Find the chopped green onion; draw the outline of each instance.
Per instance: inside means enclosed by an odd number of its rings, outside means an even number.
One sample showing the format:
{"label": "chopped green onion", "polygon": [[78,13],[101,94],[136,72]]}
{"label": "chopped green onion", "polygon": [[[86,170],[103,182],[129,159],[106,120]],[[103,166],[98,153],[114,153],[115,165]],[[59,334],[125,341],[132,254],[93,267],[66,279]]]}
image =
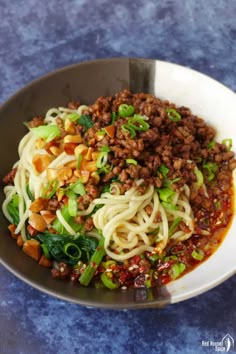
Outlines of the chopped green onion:
{"label": "chopped green onion", "polygon": [[81,163],[83,158],[82,154],[78,154],[77,160],[76,169],[80,169]]}
{"label": "chopped green onion", "polygon": [[155,263],[159,258],[160,260],[160,255],[156,254],[154,254],[150,256],[149,259],[153,265],[154,262]]}
{"label": "chopped green onion", "polygon": [[208,175],[207,177],[209,182],[213,180],[215,177],[215,173],[218,169],[218,165],[216,163],[212,162],[208,162],[204,164],[203,163],[203,168],[207,170]]}
{"label": "chopped green onion", "polygon": [[170,202],[172,198],[175,193],[173,190],[167,187],[163,187],[165,188],[156,188],[157,191],[159,195],[159,198],[163,201],[168,203]]}
{"label": "chopped green onion", "polygon": [[232,139],[228,138],[230,139],[224,139],[222,142],[222,144],[226,145],[227,151],[230,151],[232,147]]}
{"label": "chopped green onion", "polygon": [[161,173],[161,174],[164,178],[168,178],[167,177],[169,171],[169,167],[168,169],[164,164],[161,164],[158,169],[158,172]]}
{"label": "chopped green onion", "polygon": [[113,282],[113,280],[108,277],[106,273],[102,273],[100,277],[102,281],[102,282],[107,288],[111,289],[115,289],[119,287],[118,281],[117,283]]}
{"label": "chopped green onion", "polygon": [[118,115],[114,112],[112,112],[111,115],[112,119],[111,124],[112,126],[118,118]]}
{"label": "chopped green onion", "polygon": [[82,254],[80,248],[74,243],[69,243],[71,242],[64,244],[64,253],[70,258],[75,260],[76,259],[80,259],[80,258]]}
{"label": "chopped green onion", "polygon": [[137,165],[138,163],[136,160],[132,159],[126,159],[126,163],[129,164]]}
{"label": "chopped green onion", "polygon": [[108,153],[106,152],[100,152],[100,155],[99,153],[98,158],[96,162],[96,166],[97,168],[101,168],[105,166],[107,163],[108,157]]}
{"label": "chopped green onion", "polygon": [[132,128],[137,131],[144,131],[144,132],[148,130],[150,126],[142,117],[143,116],[138,115],[134,115],[133,117],[128,120],[128,126]]}
{"label": "chopped green onion", "polygon": [[167,108],[166,110],[168,118],[172,121],[175,122],[179,122],[177,121],[181,120],[181,116],[176,110],[171,108]]}
{"label": "chopped green onion", "polygon": [[130,138],[133,139],[136,135],[136,133],[134,129],[127,124],[122,124],[121,127],[122,130],[129,133],[130,134]]}
{"label": "chopped green onion", "polygon": [[48,259],[52,258],[51,257],[47,246],[45,243],[42,243],[41,246],[42,249],[45,257]]}
{"label": "chopped green onion", "polygon": [[104,173],[106,174],[110,172],[111,172],[111,171],[113,167],[112,165],[106,164],[106,165],[98,169],[97,173],[100,174]]}
{"label": "chopped green onion", "polygon": [[144,282],[146,288],[151,288],[152,286],[151,277],[146,280]]}
{"label": "chopped green onion", "polygon": [[106,133],[107,132],[103,129],[99,131],[96,133],[98,136],[104,136]]}
{"label": "chopped green onion", "polygon": [[76,194],[83,196],[86,194],[85,188],[83,184],[79,179],[78,181],[77,181],[73,184],[69,186],[67,190],[71,191]]}
{"label": "chopped green onion", "polygon": [[56,193],[59,183],[57,180],[53,180],[49,181],[45,187],[42,192],[42,198],[47,199],[49,199]]}
{"label": "chopped green onion", "polygon": [[181,217],[177,217],[172,223],[169,229],[169,234],[168,232],[169,237],[172,235],[175,230],[182,220],[182,219]]}
{"label": "chopped green onion", "polygon": [[73,123],[74,122],[77,121],[80,117],[78,113],[71,113],[67,115],[66,114],[66,118],[70,119]]}
{"label": "chopped green onion", "polygon": [[86,268],[82,274],[79,279],[79,281],[82,285],[86,286],[89,284],[93,277],[105,254],[104,243],[104,237],[102,236],[97,247],[97,248],[91,258],[89,263]]}
{"label": "chopped green onion", "polygon": [[78,121],[79,124],[82,125],[87,131],[90,128],[94,125],[94,123],[91,118],[88,114],[84,115],[81,115]]}
{"label": "chopped green onion", "polygon": [[110,148],[108,146],[104,146],[100,148],[99,151],[102,152],[110,152]]}
{"label": "chopped green onion", "polygon": [[115,262],[117,261],[111,260],[109,260],[105,262],[104,263],[103,265],[105,269],[109,269],[110,267],[110,266],[118,264]]}
{"label": "chopped green onion", "polygon": [[183,263],[175,263],[171,268],[169,273],[170,273],[171,278],[174,279],[178,278],[184,271],[186,269],[186,265]]}
{"label": "chopped green onion", "polygon": [[191,256],[195,259],[199,261],[202,261],[205,255],[203,251],[201,250],[199,250],[195,249],[191,254]]}
{"label": "chopped green onion", "polygon": [[70,216],[75,217],[77,214],[78,207],[77,202],[77,198],[76,194],[70,191],[69,190],[66,194],[68,197],[68,208],[69,214]]}
{"label": "chopped green onion", "polygon": [[180,179],[181,181],[181,177],[178,177],[172,180],[166,179],[165,179],[163,183],[164,188],[165,187],[169,187],[168,188],[173,184],[179,181]]}
{"label": "chopped green onion", "polygon": [[127,117],[133,115],[134,111],[135,113],[135,108],[131,105],[125,104],[121,104],[118,109],[118,113],[120,117]]}
{"label": "chopped green onion", "polygon": [[53,124],[51,125],[43,125],[33,128],[30,129],[37,137],[42,138],[46,140],[46,142],[48,142],[59,136],[60,136],[60,131],[57,125]]}
{"label": "chopped green onion", "polygon": [[212,149],[215,145],[216,144],[214,140],[212,140],[212,141],[208,143],[207,148],[208,150]]}
{"label": "chopped green onion", "polygon": [[202,173],[196,166],[194,169],[195,176],[196,174],[197,181],[196,183],[198,187],[199,187],[203,186],[204,182],[204,178]]}
{"label": "chopped green onion", "polygon": [[161,203],[164,208],[172,210],[178,210],[178,207],[176,205],[162,201],[164,202]]}

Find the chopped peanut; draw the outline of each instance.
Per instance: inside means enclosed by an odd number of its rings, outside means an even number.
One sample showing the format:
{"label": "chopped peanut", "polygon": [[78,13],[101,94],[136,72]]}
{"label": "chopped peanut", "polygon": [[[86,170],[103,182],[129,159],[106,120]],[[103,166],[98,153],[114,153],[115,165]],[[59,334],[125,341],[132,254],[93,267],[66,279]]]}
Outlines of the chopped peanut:
{"label": "chopped peanut", "polygon": [[49,164],[50,164],[51,160],[49,156],[45,154],[37,154],[33,157],[32,162],[32,163],[34,167],[36,172],[40,174],[41,173],[46,169]]}
{"label": "chopped peanut", "polygon": [[113,139],[115,135],[115,126],[113,125],[111,125],[104,128],[104,129],[109,137]]}
{"label": "chopped peanut", "polygon": [[16,234],[15,233],[16,227],[18,227],[14,224],[10,224],[8,227],[9,231],[10,231],[11,235],[14,239],[17,239],[18,235]]}
{"label": "chopped peanut", "polygon": [[84,159],[88,161],[92,160],[92,154],[94,150],[92,147],[89,147],[87,152],[84,158],[86,158]]}
{"label": "chopped peanut", "polygon": [[100,179],[100,177],[98,173],[96,172],[92,172],[91,174],[91,178],[96,185],[99,183]]}
{"label": "chopped peanut", "polygon": [[34,239],[30,239],[30,240],[25,241],[22,248],[25,253],[29,256],[37,261],[39,261],[41,255],[40,242]]}
{"label": "chopped peanut", "polygon": [[76,143],[78,144],[82,142],[82,138],[80,134],[76,134],[78,135],[66,135],[64,138],[64,143]]}
{"label": "chopped peanut", "polygon": [[19,247],[22,247],[24,243],[23,239],[21,235],[18,235],[17,240],[16,242]]}
{"label": "chopped peanut", "polygon": [[77,161],[75,160],[73,161],[71,161],[65,164],[65,166],[71,168],[72,169],[76,169],[77,163]]}
{"label": "chopped peanut", "polygon": [[43,266],[44,267],[51,268],[53,264],[52,260],[51,260],[47,258],[43,255],[42,255],[39,261],[39,265]]}
{"label": "chopped peanut", "polygon": [[49,168],[46,170],[46,174],[48,181],[51,181],[56,179],[60,181],[58,182],[63,182],[71,178],[72,176],[72,169],[69,167],[62,167],[58,168]]}
{"label": "chopped peanut", "polygon": [[59,156],[62,152],[62,148],[61,148],[57,146],[51,146],[49,149],[51,154],[53,154],[55,156]]}
{"label": "chopped peanut", "polygon": [[46,224],[50,224],[56,219],[56,215],[49,210],[41,210],[40,213],[43,217],[46,223]]}
{"label": "chopped peanut", "polygon": [[95,161],[97,160],[100,153],[99,151],[96,151],[92,153],[92,160],[96,160]]}
{"label": "chopped peanut", "polygon": [[88,172],[93,172],[97,171],[96,161],[82,161],[80,168],[81,170],[90,171]]}
{"label": "chopped peanut", "polygon": [[30,211],[34,212],[38,212],[43,209],[46,209],[48,202],[47,200],[40,197],[36,199],[31,203],[31,204],[29,208]]}
{"label": "chopped peanut", "polygon": [[46,222],[42,216],[42,215],[36,213],[32,213],[29,218],[29,223],[32,227],[38,231],[43,232],[46,230],[46,226],[47,226]]}
{"label": "chopped peanut", "polygon": [[36,148],[39,149],[40,149],[44,148],[46,143],[44,139],[42,138],[40,138],[36,140],[35,145],[36,143]]}
{"label": "chopped peanut", "polygon": [[88,149],[88,147],[87,146],[83,144],[79,144],[75,149],[74,153],[77,158],[78,158],[80,154],[83,155],[85,155],[87,153]]}
{"label": "chopped peanut", "polygon": [[66,132],[70,134],[74,134],[75,132],[75,127],[72,121],[68,118],[65,119],[65,123],[64,127]]}
{"label": "chopped peanut", "polygon": [[69,143],[65,143],[64,146],[64,150],[66,154],[70,155],[74,155],[75,148],[77,147],[77,144],[72,142],[67,142]]}

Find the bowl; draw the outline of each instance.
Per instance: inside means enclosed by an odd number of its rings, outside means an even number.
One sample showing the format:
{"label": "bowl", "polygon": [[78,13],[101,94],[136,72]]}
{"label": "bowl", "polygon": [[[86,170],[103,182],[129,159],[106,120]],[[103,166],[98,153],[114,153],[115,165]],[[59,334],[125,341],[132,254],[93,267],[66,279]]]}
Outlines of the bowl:
{"label": "bowl", "polygon": [[[121,90],[129,88],[134,92],[147,92],[152,93],[161,98],[191,108],[193,113],[202,117],[209,123],[216,127],[219,141],[225,138],[230,138],[236,130],[236,95],[230,90],[216,81],[194,70],[174,64],[155,60],[128,58],[106,59],[72,65],[56,71],[34,81],[18,92],[0,108],[0,143],[1,179],[11,168],[14,162],[18,160],[17,151],[18,143],[25,133],[25,128],[22,123],[36,115],[43,114],[51,107],[63,106],[69,102],[79,100],[85,104],[92,104],[100,95],[112,95]],[[104,289],[99,289],[80,287],[69,282],[53,279],[48,269],[41,267],[21,250],[10,236],[7,227],[8,223],[1,212],[0,217],[1,232],[0,245],[0,254],[2,264],[17,277],[34,287],[58,298],[83,305],[107,308],[136,308],[159,307],[185,300],[202,293],[218,285],[231,276],[236,272],[235,250],[236,246],[236,219],[232,221],[230,228],[222,244],[212,256],[205,262],[198,266],[195,270],[159,289],[131,289],[126,291],[120,290],[112,291]],[[5,196],[1,189],[1,205]]]}

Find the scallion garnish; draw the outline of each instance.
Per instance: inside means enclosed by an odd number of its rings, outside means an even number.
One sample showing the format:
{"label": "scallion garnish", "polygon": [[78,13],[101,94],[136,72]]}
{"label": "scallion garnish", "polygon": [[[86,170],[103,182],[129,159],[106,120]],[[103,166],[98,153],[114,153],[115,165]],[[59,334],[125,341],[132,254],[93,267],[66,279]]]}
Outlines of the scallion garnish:
{"label": "scallion garnish", "polygon": [[83,158],[82,154],[79,154],[77,158],[77,162],[76,167],[78,169],[80,169],[81,163]]}
{"label": "scallion garnish", "polygon": [[36,127],[30,129],[37,137],[45,139],[46,142],[48,142],[59,136],[60,136],[60,131],[57,125],[53,124],[49,125],[43,125]]}
{"label": "scallion garnish", "polygon": [[105,152],[100,152],[100,155],[99,153],[98,158],[96,162],[96,167],[100,169],[101,168],[102,168],[107,164],[108,156],[108,152],[107,152],[103,151]]}
{"label": "scallion garnish", "polygon": [[228,138],[229,139],[224,139],[222,142],[222,144],[226,145],[227,151],[230,151],[232,147],[232,139]]}
{"label": "scallion garnish", "polygon": [[118,282],[114,282],[111,278],[108,277],[106,273],[102,273],[100,277],[100,278],[102,282],[107,288],[111,289],[115,289],[119,287],[119,283]]}
{"label": "scallion garnish", "polygon": [[135,108],[131,105],[125,104],[121,104],[118,109],[118,113],[120,117],[127,117],[133,115],[134,111],[135,113]]}
{"label": "scallion garnish", "polygon": [[114,112],[111,113],[112,122],[111,120],[111,125],[113,125],[118,118],[118,115]]}
{"label": "scallion garnish", "polygon": [[67,115],[66,114],[66,118],[70,119],[70,121],[74,122],[78,120],[80,117],[78,113],[71,113]]}
{"label": "scallion garnish", "polygon": [[181,120],[181,116],[175,109],[171,108],[166,108],[167,115],[170,120],[174,122],[179,122],[177,121]]}
{"label": "scallion garnish", "polygon": [[63,250],[64,248],[64,252],[70,259],[75,260],[80,259],[82,254],[80,248],[74,243],[69,242],[65,244]]}
{"label": "scallion garnish", "polygon": [[196,184],[198,188],[199,187],[203,186],[204,182],[204,178],[202,173],[196,166],[194,169],[195,176],[196,175],[197,180]]}
{"label": "scallion garnish", "polygon": [[134,129],[127,124],[122,124],[121,127],[122,130],[130,134],[130,138],[133,139],[136,135],[136,133]]}
{"label": "scallion garnish", "polygon": [[203,251],[201,250],[195,249],[191,254],[191,256],[195,259],[199,261],[202,261],[205,255]]}
{"label": "scallion garnish", "polygon": [[183,263],[175,263],[171,268],[169,272],[170,275],[172,279],[176,279],[177,278],[185,271],[186,267],[187,266]]}
{"label": "scallion garnish", "polygon": [[215,173],[218,169],[218,165],[214,162],[209,162],[211,161],[207,162],[203,164],[203,168],[207,170],[208,177],[207,175],[207,177],[209,182],[213,180],[215,177]]}
{"label": "scallion garnish", "polygon": [[163,187],[165,188],[156,188],[157,193],[158,191],[159,197],[161,200],[162,201],[169,203],[170,202],[172,198],[175,193],[173,190],[167,187]]}
{"label": "scallion garnish", "polygon": [[53,180],[49,181],[45,187],[42,192],[42,198],[47,199],[49,199],[56,193],[59,183],[57,180]]}
{"label": "scallion garnish", "polygon": [[143,116],[136,114],[138,115],[135,115],[131,118],[128,121],[128,126],[132,128],[137,131],[144,131],[144,132],[148,130],[150,126],[142,117]]}
{"label": "scallion garnish", "polygon": [[164,208],[172,210],[178,210],[178,209],[177,205],[175,205],[171,203],[169,203],[162,201],[161,203]]}
{"label": "scallion garnish", "polygon": [[126,159],[126,163],[129,164],[137,165],[138,163],[136,160],[132,159]]}
{"label": "scallion garnish", "polygon": [[169,172],[169,168],[168,168],[163,164],[161,164],[158,168],[158,172],[163,176],[161,177],[167,178],[168,172]]}
{"label": "scallion garnish", "polygon": [[212,140],[212,141],[208,143],[207,148],[208,150],[212,149],[215,145],[216,144],[214,140]]}
{"label": "scallion garnish", "polygon": [[168,232],[169,237],[171,236],[182,220],[182,219],[181,217],[177,217],[172,223],[169,229],[169,234]]}
{"label": "scallion garnish", "polygon": [[99,151],[102,152],[110,152],[110,148],[108,146],[104,146],[100,148]]}

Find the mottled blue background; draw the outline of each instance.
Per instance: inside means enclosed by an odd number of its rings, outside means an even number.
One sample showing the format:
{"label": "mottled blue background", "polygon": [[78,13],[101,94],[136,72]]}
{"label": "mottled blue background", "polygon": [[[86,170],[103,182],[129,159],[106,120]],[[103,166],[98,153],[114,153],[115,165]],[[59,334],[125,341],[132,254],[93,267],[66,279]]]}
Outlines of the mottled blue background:
{"label": "mottled blue background", "polygon": [[[236,91],[236,0],[145,0],[122,0],[118,1],[106,0],[41,0],[0,0],[0,104],[19,89],[32,80],[55,69],[69,64],[98,58],[128,56],[160,59],[177,63],[202,71],[220,81],[232,89]],[[46,354],[101,353],[128,354],[159,353],[167,354],[178,353],[194,354],[215,352],[213,347],[205,348],[200,345],[202,340],[220,341],[226,333],[230,333],[236,341],[236,280],[235,276],[216,288],[202,295],[179,304],[172,305],[163,310],[119,311],[89,309],[55,299],[36,290],[23,283],[1,267],[0,274],[0,354]]]}

